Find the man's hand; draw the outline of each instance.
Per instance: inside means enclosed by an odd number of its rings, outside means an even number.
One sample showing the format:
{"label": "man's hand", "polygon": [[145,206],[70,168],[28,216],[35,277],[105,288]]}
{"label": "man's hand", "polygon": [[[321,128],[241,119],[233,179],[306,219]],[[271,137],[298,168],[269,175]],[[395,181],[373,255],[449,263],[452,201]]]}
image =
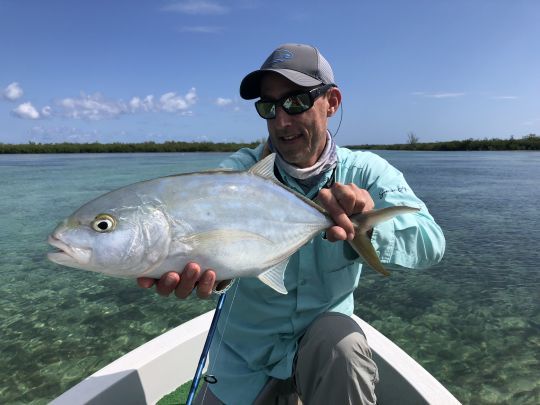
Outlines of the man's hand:
{"label": "man's hand", "polygon": [[320,203],[328,212],[336,224],[328,229],[326,233],[328,240],[332,242],[340,240],[352,240],[355,234],[353,225],[349,218],[350,215],[361,213],[374,209],[374,202],[367,190],[361,189],[356,185],[352,183],[345,185],[338,183],[334,183],[331,188],[324,189],[320,190],[317,199]]}
{"label": "man's hand", "polygon": [[151,288],[155,283],[158,294],[165,296],[170,295],[173,291],[178,298],[184,299],[188,297],[195,288],[197,289],[197,296],[200,298],[207,298],[211,295],[216,279],[216,275],[214,271],[210,269],[203,272],[198,264],[190,262],[185,267],[182,273],[170,272],[166,273],[158,280],[146,277],[137,278],[138,285],[143,288]]}

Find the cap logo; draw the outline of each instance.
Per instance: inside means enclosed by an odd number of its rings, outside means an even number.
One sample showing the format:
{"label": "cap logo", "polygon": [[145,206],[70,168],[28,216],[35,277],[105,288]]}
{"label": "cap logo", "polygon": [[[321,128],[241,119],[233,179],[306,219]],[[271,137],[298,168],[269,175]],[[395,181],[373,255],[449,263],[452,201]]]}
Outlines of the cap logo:
{"label": "cap logo", "polygon": [[288,60],[293,58],[294,54],[290,51],[286,49],[281,48],[276,50],[273,54],[273,58],[269,63],[269,64],[274,65],[274,64],[286,62]]}

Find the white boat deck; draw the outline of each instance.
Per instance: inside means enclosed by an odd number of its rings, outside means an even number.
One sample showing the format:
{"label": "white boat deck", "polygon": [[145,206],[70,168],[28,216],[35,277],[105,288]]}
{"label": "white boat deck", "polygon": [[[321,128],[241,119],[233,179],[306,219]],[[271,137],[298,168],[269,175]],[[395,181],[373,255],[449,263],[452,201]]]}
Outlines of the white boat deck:
{"label": "white boat deck", "polygon": [[[193,378],[200,355],[213,314],[212,310],[154,339],[116,360],[87,378],[51,402],[52,405],[99,404],[154,404],[162,397]],[[396,345],[360,318],[354,316],[366,335],[379,369],[380,382],[377,386],[378,403],[382,405],[391,404],[408,405],[431,404],[442,405],[459,404],[456,398],[430,374]]]}

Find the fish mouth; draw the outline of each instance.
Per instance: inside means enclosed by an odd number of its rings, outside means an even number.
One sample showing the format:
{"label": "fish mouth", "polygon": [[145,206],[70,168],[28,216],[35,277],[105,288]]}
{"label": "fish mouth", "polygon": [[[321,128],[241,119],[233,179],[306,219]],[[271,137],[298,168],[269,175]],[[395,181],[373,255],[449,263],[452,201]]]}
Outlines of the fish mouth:
{"label": "fish mouth", "polygon": [[58,264],[69,266],[88,264],[90,260],[91,250],[82,248],[71,247],[57,237],[50,235],[47,240],[48,244],[58,249],[56,252],[49,252],[47,255],[48,259]]}

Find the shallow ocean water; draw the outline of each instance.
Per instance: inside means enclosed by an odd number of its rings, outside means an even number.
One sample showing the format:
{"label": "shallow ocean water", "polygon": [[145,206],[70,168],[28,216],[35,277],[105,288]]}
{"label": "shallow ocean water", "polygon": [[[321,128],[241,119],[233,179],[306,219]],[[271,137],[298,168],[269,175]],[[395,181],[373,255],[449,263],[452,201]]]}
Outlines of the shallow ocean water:
{"label": "shallow ocean water", "polygon": [[[539,263],[540,217],[538,206],[540,195],[540,154],[533,152],[378,152],[401,170],[416,193],[425,201],[446,234],[447,250],[442,263],[426,271],[394,271],[390,278],[384,278],[366,268],[356,295],[356,313],[397,343],[445,385],[462,403],[540,403],[540,278]],[[0,155],[0,186],[4,196],[0,200],[0,223],[4,231],[0,244],[0,403],[46,403],[93,372],[143,343],[214,306],[211,300],[163,298],[154,293],[138,288],[133,280],[122,280],[58,266],[46,260],[46,237],[60,220],[86,201],[105,192],[136,181],[166,175],[215,167],[227,154],[197,153],[189,154]]]}

